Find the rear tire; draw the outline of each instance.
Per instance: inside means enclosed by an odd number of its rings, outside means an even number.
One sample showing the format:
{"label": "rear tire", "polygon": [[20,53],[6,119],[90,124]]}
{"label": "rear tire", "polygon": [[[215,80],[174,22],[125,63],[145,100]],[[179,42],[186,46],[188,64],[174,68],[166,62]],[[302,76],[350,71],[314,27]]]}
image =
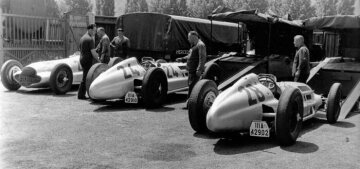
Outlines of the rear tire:
{"label": "rear tire", "polygon": [[331,87],[328,95],[327,104],[326,116],[327,120],[330,124],[333,124],[337,122],[340,112],[341,106],[341,102],[340,102],[342,95],[341,91],[342,85],[339,83],[334,83]]}
{"label": "rear tire", "polygon": [[218,86],[221,81],[222,71],[222,70],[218,64],[216,63],[215,63],[211,64],[212,65],[206,67],[203,75],[203,79],[206,79],[213,80]]}
{"label": "rear tire", "polygon": [[89,89],[92,82],[102,73],[109,69],[109,66],[107,64],[101,63],[97,63],[93,65],[90,69],[86,77],[86,90],[88,94],[90,99],[92,99],[92,100],[98,102],[96,101],[100,102],[105,100],[98,100],[94,99],[93,100],[89,94]]}
{"label": "rear tire", "polygon": [[55,66],[55,67],[52,71],[50,77],[50,82],[49,80],[50,87],[55,94],[59,95],[64,94],[69,91],[71,90],[73,79],[73,74],[71,68],[66,64],[59,64]]}
{"label": "rear tire", "polygon": [[146,108],[153,108],[160,107],[164,102],[167,96],[168,84],[166,75],[164,71],[160,68],[154,68],[152,67],[145,73],[142,84],[142,97]]}
{"label": "rear tire", "polygon": [[190,97],[188,103],[188,111],[189,121],[191,126],[195,131],[200,132],[204,132],[208,131],[208,129],[206,125],[206,119],[207,113],[213,102],[218,94],[217,86],[215,82],[211,80],[203,79],[196,83],[192,91],[191,92]]}
{"label": "rear tire", "polygon": [[297,88],[289,87],[284,91],[280,97],[277,111],[275,119],[275,132],[280,145],[287,146],[291,145],[295,143],[299,135],[300,131],[302,127],[303,115],[303,101],[302,96],[300,92]]}
{"label": "rear tire", "polygon": [[15,60],[8,60],[2,65],[1,70],[1,80],[4,87],[11,91],[17,90],[22,86],[14,79],[13,75],[15,72],[20,71],[24,68],[23,67],[21,63]]}
{"label": "rear tire", "polygon": [[122,61],[123,61],[123,59],[119,57],[112,57],[114,58],[110,58],[109,64],[108,62],[109,67],[111,67]]}

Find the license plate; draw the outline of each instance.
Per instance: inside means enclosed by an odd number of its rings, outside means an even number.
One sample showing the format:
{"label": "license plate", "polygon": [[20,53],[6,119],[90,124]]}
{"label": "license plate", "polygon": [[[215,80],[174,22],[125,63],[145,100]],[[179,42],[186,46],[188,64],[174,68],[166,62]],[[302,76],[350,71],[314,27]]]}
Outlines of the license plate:
{"label": "license plate", "polygon": [[37,83],[41,80],[40,79],[39,77],[35,77],[23,76],[20,75],[19,81],[21,85],[26,86],[36,83]]}
{"label": "license plate", "polygon": [[125,97],[125,103],[138,103],[138,98],[136,93],[134,92],[128,92]]}
{"label": "license plate", "polygon": [[268,126],[266,122],[264,121],[252,121],[250,128],[250,136],[261,137],[270,137],[270,131]]}

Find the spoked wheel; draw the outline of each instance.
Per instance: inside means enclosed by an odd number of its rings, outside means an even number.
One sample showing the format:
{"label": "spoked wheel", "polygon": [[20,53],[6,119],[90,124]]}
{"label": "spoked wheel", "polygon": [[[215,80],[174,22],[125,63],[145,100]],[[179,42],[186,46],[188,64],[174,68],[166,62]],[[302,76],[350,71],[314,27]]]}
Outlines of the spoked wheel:
{"label": "spoked wheel", "polygon": [[56,66],[55,67],[52,71],[50,77],[50,86],[54,93],[57,94],[64,94],[69,91],[70,91],[72,85],[73,79],[73,74],[71,69],[68,65],[64,64],[60,64]]}
{"label": "spoked wheel", "polygon": [[15,80],[13,75],[17,72],[22,70],[23,68],[22,64],[19,62],[15,60],[8,60],[2,65],[1,70],[1,79],[3,86],[9,90],[17,90],[22,86],[16,81]]}

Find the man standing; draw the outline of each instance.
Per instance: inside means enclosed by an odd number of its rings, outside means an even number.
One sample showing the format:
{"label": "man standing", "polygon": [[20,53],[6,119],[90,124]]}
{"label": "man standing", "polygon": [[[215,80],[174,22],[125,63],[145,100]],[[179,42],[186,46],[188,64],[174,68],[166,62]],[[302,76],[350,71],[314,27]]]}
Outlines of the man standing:
{"label": "man standing", "polygon": [[91,24],[87,26],[87,31],[82,37],[80,40],[80,46],[79,44],[80,50],[80,63],[83,69],[83,78],[78,90],[78,99],[86,99],[85,95],[86,93],[86,77],[88,72],[92,65],[96,62],[100,62],[98,58],[98,54],[96,53],[94,37],[96,32],[96,26],[95,24]]}
{"label": "man standing", "polygon": [[99,54],[101,63],[103,63],[107,64],[110,60],[110,41],[108,36],[107,36],[103,27],[99,27],[97,30],[97,35],[98,35],[100,39],[99,43],[96,48],[97,53]]}
{"label": "man standing", "polygon": [[294,59],[292,71],[292,75],[294,76],[294,81],[297,82],[301,82],[306,83],[306,81],[309,75],[310,71],[310,66],[309,62],[310,56],[308,48],[305,46],[304,41],[304,37],[301,35],[296,35],[294,38],[294,45],[297,49]]}
{"label": "man standing", "polygon": [[129,56],[127,56],[128,49],[130,48],[130,41],[127,37],[123,35],[123,30],[122,28],[118,28],[117,31],[118,36],[114,37],[115,38],[111,41],[110,45],[113,49],[114,51],[113,57],[119,57],[123,59],[125,59]]}
{"label": "man standing", "polygon": [[181,61],[186,59],[187,61],[187,69],[189,73],[188,80],[189,89],[188,96],[189,97],[194,86],[201,76],[204,71],[204,68],[207,54],[206,53],[206,47],[204,43],[199,39],[199,34],[195,31],[190,31],[188,34],[188,39],[192,47],[191,48],[188,55],[184,57],[180,58],[177,58],[176,61]]}

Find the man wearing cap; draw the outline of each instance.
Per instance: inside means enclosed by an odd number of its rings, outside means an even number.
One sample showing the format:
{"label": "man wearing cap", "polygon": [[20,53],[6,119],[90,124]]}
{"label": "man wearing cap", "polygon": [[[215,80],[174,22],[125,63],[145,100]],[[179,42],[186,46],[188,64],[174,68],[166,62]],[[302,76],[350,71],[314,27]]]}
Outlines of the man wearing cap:
{"label": "man wearing cap", "polygon": [[117,31],[118,36],[114,37],[115,38],[111,41],[110,46],[112,47],[113,51],[113,57],[119,57],[123,59],[126,59],[128,56],[128,50],[130,47],[130,40],[123,34],[123,30],[122,28],[118,28]]}
{"label": "man wearing cap", "polygon": [[100,57],[99,60],[100,58],[101,63],[103,63],[107,64],[110,60],[110,41],[108,36],[107,36],[103,27],[99,27],[97,30],[97,34],[99,38],[101,38],[98,45],[97,44],[96,50]]}
{"label": "man wearing cap", "polygon": [[206,47],[199,37],[198,33],[195,31],[190,31],[188,34],[188,39],[190,43],[191,47],[187,56],[181,58],[177,58],[176,61],[188,60],[187,61],[187,69],[189,73],[188,80],[189,89],[188,96],[189,97],[194,86],[200,78],[204,70],[206,59]]}
{"label": "man wearing cap", "polygon": [[95,24],[91,24],[87,26],[87,32],[81,37],[79,46],[80,48],[80,63],[83,70],[83,78],[78,90],[78,99],[86,99],[85,95],[86,93],[86,77],[89,70],[93,64],[93,63],[100,62],[98,58],[98,54],[96,53],[94,35],[95,37],[96,30],[96,26]]}

